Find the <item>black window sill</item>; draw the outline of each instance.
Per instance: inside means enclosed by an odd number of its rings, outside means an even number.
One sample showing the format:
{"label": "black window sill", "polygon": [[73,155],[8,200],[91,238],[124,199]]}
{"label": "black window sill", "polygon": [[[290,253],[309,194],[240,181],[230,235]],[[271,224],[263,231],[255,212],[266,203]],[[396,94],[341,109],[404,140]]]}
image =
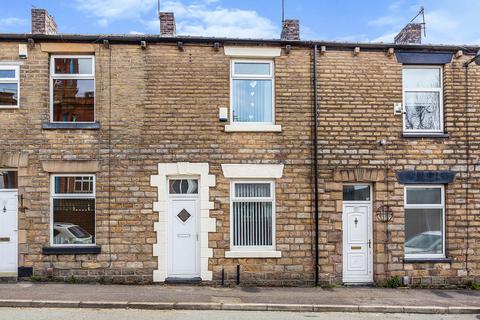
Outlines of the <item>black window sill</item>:
{"label": "black window sill", "polygon": [[401,137],[406,138],[449,138],[449,134],[447,133],[403,133],[402,132]]}
{"label": "black window sill", "polygon": [[62,123],[43,122],[42,125],[42,129],[49,130],[54,130],[63,129],[72,130],[70,129],[77,130],[96,130],[100,129],[100,125],[99,122],[85,123],[70,122]]}
{"label": "black window sill", "polygon": [[426,259],[414,258],[406,258],[405,260],[404,258],[404,263],[452,263],[452,259],[450,258],[430,258]]}
{"label": "black window sill", "polygon": [[94,246],[70,246],[48,247],[43,247],[42,250],[42,254],[47,255],[63,255],[86,254],[99,254],[101,251],[101,247],[96,245]]}

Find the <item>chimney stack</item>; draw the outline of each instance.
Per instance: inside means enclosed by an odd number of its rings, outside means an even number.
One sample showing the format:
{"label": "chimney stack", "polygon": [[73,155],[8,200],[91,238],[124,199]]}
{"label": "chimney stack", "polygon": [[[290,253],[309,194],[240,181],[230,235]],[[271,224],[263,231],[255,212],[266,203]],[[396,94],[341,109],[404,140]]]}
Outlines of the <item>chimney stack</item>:
{"label": "chimney stack", "polygon": [[176,25],[175,21],[174,14],[173,12],[161,12],[159,13],[160,25],[160,35],[166,37],[175,37],[176,35]]}
{"label": "chimney stack", "polygon": [[395,36],[394,41],[395,44],[421,44],[422,36],[422,23],[409,23]]}
{"label": "chimney stack", "polygon": [[281,40],[300,40],[300,29],[299,20],[297,19],[287,19],[283,21],[283,23],[281,35]]}
{"label": "chimney stack", "polygon": [[57,34],[57,25],[52,16],[45,9],[33,8],[31,11],[32,34],[45,34],[49,35],[53,34]]}

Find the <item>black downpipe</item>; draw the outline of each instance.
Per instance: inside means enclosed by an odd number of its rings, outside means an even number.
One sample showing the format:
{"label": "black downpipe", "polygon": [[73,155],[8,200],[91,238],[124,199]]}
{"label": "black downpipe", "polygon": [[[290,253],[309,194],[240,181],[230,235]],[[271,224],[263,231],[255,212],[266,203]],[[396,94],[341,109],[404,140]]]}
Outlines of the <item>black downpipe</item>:
{"label": "black downpipe", "polygon": [[314,93],[313,116],[314,123],[313,128],[313,160],[314,182],[314,199],[315,233],[315,286],[318,286],[319,282],[319,272],[318,268],[319,262],[319,204],[319,197],[318,172],[318,103],[317,80],[317,45],[315,44],[313,48],[313,89]]}

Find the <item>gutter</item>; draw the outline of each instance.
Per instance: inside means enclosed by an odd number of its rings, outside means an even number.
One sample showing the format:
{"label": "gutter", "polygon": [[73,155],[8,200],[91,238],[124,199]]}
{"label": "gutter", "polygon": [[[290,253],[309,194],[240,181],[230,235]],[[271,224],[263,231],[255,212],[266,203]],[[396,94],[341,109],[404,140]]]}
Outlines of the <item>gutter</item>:
{"label": "gutter", "polygon": [[30,39],[41,42],[69,42],[92,43],[102,43],[104,39],[114,44],[127,44],[132,43],[139,44],[140,40],[149,43],[167,43],[176,44],[179,42],[195,44],[212,44],[216,42],[224,44],[276,45],[288,45],[300,47],[325,46],[333,50],[350,50],[356,47],[360,47],[366,51],[383,51],[392,48],[398,50],[425,51],[452,52],[454,53],[459,50],[465,50],[464,55],[470,55],[470,52],[477,52],[480,48],[479,46],[445,45],[400,44],[386,43],[334,42],[336,41],[311,41],[291,40],[269,39],[246,39],[186,36],[166,37],[162,37],[158,35],[104,35],[100,34],[96,35],[62,34],[49,35],[39,34],[0,34],[0,42],[13,41],[26,42]]}
{"label": "gutter", "polygon": [[319,284],[319,239],[319,196],[318,173],[318,93],[317,86],[318,82],[317,77],[317,46],[316,43],[313,47],[313,84],[312,82],[313,88],[314,97],[313,106],[313,117],[314,121],[313,130],[313,161],[314,183],[314,210],[315,232],[315,285],[318,286]]}

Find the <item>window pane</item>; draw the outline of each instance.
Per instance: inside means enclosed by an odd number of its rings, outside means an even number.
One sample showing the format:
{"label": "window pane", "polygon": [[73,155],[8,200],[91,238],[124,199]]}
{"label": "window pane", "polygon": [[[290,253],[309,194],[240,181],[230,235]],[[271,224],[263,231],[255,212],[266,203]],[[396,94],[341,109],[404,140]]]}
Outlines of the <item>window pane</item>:
{"label": "window pane", "polygon": [[174,180],[169,180],[169,190],[170,194],[197,194],[198,192],[198,180],[192,179],[172,179]]}
{"label": "window pane", "polygon": [[268,183],[235,183],[235,197],[267,197],[265,198],[271,197],[271,191],[270,184]]}
{"label": "window pane", "polygon": [[346,185],[348,186],[343,186],[343,200],[346,201],[370,201],[370,186],[366,185]]}
{"label": "window pane", "polygon": [[415,68],[403,68],[404,84],[404,88],[440,88],[441,84],[440,69],[435,69],[427,68],[423,69]]}
{"label": "window pane", "polygon": [[91,176],[71,177],[73,176],[56,176],[55,179],[55,194],[76,194],[93,193],[93,177]]}
{"label": "window pane", "polygon": [[94,104],[95,100],[94,95],[94,80],[69,80],[54,80],[54,121],[67,122],[90,122],[94,121]]}
{"label": "window pane", "polygon": [[270,63],[256,63],[240,62],[236,62],[234,65],[234,74],[237,75],[270,75]]}
{"label": "window pane", "polygon": [[14,69],[10,70],[0,70],[0,78],[9,79],[15,79],[16,77],[16,70],[12,70]]}
{"label": "window pane", "polygon": [[405,254],[443,254],[443,209],[405,209]]}
{"label": "window pane", "polygon": [[18,187],[18,172],[16,171],[0,171],[0,189],[17,189]]}
{"label": "window pane", "polygon": [[407,204],[442,204],[442,188],[407,188]]}
{"label": "window pane", "polygon": [[0,105],[5,106],[9,106],[13,105],[14,106],[18,105],[18,87],[17,83],[0,83]]}
{"label": "window pane", "polygon": [[92,65],[93,58],[55,58],[55,74],[93,74]]}
{"label": "window pane", "polygon": [[272,80],[233,80],[233,122],[272,122]]}
{"label": "window pane", "polygon": [[95,199],[53,199],[53,206],[54,223],[53,227],[54,235],[53,244],[91,244],[95,243]]}
{"label": "window pane", "polygon": [[405,92],[405,123],[406,129],[421,130],[440,130],[440,97],[438,92]]}
{"label": "window pane", "polygon": [[270,246],[273,244],[272,239],[272,202],[233,202],[233,242],[234,246]]}

